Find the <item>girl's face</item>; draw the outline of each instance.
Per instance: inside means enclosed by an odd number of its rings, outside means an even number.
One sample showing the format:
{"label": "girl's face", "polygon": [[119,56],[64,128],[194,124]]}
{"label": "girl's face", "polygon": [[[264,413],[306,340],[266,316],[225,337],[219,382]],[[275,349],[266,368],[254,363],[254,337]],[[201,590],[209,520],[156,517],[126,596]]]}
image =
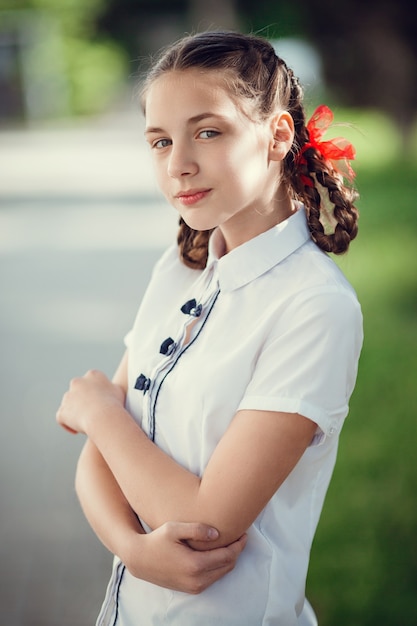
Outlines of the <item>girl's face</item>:
{"label": "girl's face", "polygon": [[276,158],[273,121],[254,122],[242,112],[213,71],[188,70],[163,74],[150,85],[146,98],[146,138],[151,148],[159,185],[166,198],[178,211],[186,223],[195,230],[207,230],[219,226],[222,230],[229,249],[241,244],[286,218],[291,211],[291,204],[286,197],[280,198],[278,192],[282,155]]}

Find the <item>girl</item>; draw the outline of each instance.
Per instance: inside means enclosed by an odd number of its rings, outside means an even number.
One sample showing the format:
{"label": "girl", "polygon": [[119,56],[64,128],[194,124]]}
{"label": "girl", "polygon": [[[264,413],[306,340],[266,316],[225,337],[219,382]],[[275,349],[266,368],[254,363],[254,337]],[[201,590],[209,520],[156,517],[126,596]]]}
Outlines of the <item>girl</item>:
{"label": "girl", "polygon": [[306,126],[300,87],[293,73],[265,39],[229,32],[210,32],[188,37],[166,50],[149,74],[141,93],[149,144],[161,190],[180,215],[178,242],[157,263],[131,333],[126,337],[127,351],[112,382],[96,370],[72,381],[56,416],[60,425],[88,436],[77,469],[77,492],[89,522],[101,540],[116,555],[112,577],[97,625],[146,626],[165,624],[183,626],[288,626],[317,623],[304,593],[311,544],[335,461],[338,439],[355,381],[362,340],[362,318],[356,294],[326,252],[344,253],[357,232],[355,193],[343,178],[352,175],[349,164],[354,149],[344,141],[320,142],[332,112],[322,106]]}

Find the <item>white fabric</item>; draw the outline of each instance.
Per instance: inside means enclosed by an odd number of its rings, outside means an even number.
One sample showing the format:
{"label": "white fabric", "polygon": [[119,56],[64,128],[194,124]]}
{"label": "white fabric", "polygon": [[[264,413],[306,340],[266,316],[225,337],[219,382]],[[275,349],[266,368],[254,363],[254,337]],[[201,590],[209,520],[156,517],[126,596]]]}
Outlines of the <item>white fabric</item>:
{"label": "white fabric", "polygon": [[[211,236],[209,259],[205,271],[190,270],[179,261],[176,247],[170,248],[158,262],[128,340],[129,354],[129,387],[127,407],[148,434],[155,427],[155,443],[185,467],[201,476],[218,441],[238,409],[255,409],[300,413],[318,424],[316,435],[303,457],[250,528],[248,544],[233,571],[198,596],[174,592],[133,578],[116,560],[114,574],[109,586],[108,601],[116,600],[112,611],[105,602],[103,614],[110,611],[112,618],[99,618],[98,624],[125,626],[168,624],[178,626],[309,626],[316,623],[313,611],[303,598],[310,548],[336,458],[338,435],[348,411],[348,401],[354,386],[362,340],[362,314],[354,292],[334,262],[311,241],[304,212],[301,208],[289,219],[221,257],[224,244],[219,229]],[[202,307],[200,318],[182,313],[180,307],[193,297]],[[170,336],[175,342],[172,354],[161,355],[160,344]],[[145,393],[134,388],[140,373],[151,382]],[[184,347],[185,327],[194,321],[190,342]],[[262,430],[262,412],[256,417]]]}

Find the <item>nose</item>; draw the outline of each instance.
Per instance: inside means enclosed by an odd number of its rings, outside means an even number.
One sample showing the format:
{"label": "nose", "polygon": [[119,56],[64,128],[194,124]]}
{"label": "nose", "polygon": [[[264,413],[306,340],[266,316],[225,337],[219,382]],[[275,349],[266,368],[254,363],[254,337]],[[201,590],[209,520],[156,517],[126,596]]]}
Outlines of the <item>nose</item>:
{"label": "nose", "polygon": [[173,178],[180,178],[184,176],[191,176],[197,173],[198,169],[198,166],[192,150],[190,146],[182,144],[172,145],[168,165],[168,175]]}

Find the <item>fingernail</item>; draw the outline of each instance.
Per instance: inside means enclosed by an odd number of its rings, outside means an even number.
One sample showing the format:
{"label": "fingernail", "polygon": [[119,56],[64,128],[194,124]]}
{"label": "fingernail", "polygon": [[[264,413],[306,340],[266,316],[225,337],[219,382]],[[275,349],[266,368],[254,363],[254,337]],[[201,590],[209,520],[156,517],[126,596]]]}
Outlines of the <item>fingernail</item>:
{"label": "fingernail", "polygon": [[214,539],[218,538],[219,534],[219,532],[214,528],[209,528],[208,531],[208,535],[209,539]]}

